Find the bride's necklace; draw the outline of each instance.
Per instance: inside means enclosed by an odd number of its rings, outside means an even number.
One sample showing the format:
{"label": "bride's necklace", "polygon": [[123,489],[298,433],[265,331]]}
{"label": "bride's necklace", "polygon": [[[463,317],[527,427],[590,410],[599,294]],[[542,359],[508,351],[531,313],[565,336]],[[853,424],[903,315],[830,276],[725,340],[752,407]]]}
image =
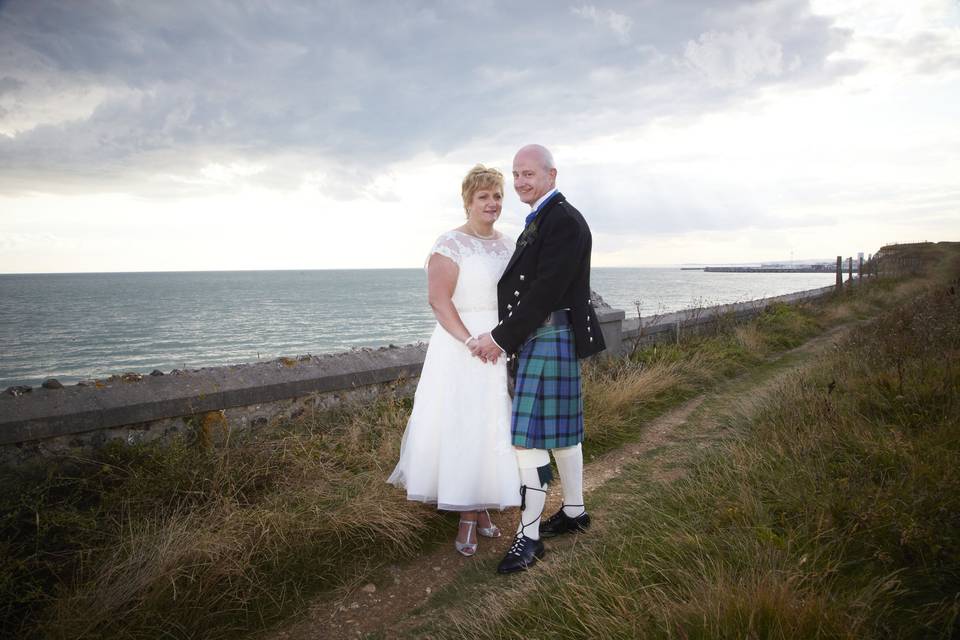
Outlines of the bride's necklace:
{"label": "bride's necklace", "polygon": [[465,225],[466,233],[477,238],[487,240],[494,239],[497,235],[495,231],[489,235],[483,235],[473,230],[469,225]]}

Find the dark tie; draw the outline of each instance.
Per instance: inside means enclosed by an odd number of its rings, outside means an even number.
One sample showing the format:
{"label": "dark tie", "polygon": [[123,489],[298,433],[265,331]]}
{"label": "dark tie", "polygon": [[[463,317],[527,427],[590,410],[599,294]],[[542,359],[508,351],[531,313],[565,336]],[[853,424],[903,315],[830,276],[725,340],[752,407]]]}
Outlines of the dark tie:
{"label": "dark tie", "polygon": [[545,200],[535,209],[527,216],[525,222],[525,226],[529,226],[532,221],[547,202],[552,199],[553,195],[552,195]]}

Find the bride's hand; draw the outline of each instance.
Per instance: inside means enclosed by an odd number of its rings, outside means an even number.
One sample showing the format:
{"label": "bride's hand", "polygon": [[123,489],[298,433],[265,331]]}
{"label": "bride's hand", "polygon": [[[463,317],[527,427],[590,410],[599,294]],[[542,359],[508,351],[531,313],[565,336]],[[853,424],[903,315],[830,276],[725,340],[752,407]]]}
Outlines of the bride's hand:
{"label": "bride's hand", "polygon": [[472,338],[469,342],[466,343],[469,350],[472,356],[477,358],[486,363],[487,360],[482,354],[479,347],[479,342],[476,338]]}
{"label": "bride's hand", "polygon": [[479,336],[476,341],[476,350],[471,346],[471,351],[484,362],[490,361],[495,364],[503,353],[499,346],[495,343],[488,332]]}

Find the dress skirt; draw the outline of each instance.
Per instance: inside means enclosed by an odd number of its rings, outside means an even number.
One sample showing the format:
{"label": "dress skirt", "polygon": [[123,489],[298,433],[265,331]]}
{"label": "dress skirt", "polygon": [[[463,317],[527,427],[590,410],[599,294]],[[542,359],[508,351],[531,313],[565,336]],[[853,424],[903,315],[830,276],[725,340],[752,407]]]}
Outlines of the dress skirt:
{"label": "dress skirt", "polygon": [[[506,359],[502,358],[495,364],[485,363],[471,355],[468,348],[449,334],[438,323],[431,337],[415,395],[413,409],[402,440],[399,462],[387,481],[406,490],[408,499],[437,505],[437,509],[463,511],[519,506],[519,473],[515,453],[511,443],[511,401],[507,389]],[[496,310],[459,313],[466,327],[475,335],[488,331],[498,320]]]}

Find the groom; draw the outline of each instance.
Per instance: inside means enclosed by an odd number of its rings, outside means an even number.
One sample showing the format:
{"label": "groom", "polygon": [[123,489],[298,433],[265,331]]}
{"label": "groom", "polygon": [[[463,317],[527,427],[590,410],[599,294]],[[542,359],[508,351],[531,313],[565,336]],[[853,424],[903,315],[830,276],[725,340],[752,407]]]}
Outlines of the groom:
{"label": "groom", "polygon": [[[498,567],[498,573],[510,573],[526,570],[546,552],[540,539],[587,530],[591,521],[584,507],[582,470],[583,410],[578,359],[593,355],[605,348],[598,320],[590,302],[590,261],[592,237],[584,218],[555,187],[557,171],[551,152],[539,145],[528,145],[518,150],[513,163],[514,188],[522,201],[531,207],[524,230],[498,284],[499,325],[480,337],[473,354],[488,360],[506,353],[516,377],[512,416],[512,438],[520,468],[521,486],[521,519],[514,542]],[[548,449],[554,453],[563,491],[563,507],[541,524],[548,484],[552,479]]]}

